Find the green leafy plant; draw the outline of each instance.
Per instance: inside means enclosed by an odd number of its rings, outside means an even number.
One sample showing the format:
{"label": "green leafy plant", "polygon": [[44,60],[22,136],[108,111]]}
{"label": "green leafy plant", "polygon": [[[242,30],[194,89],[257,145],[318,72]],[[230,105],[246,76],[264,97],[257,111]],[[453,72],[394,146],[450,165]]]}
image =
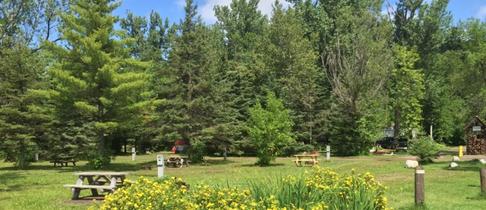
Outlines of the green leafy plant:
{"label": "green leafy plant", "polygon": [[289,111],[284,106],[281,100],[277,99],[274,94],[269,92],[267,93],[266,102],[267,102],[265,107],[259,102],[249,110],[250,117],[247,123],[248,132],[252,142],[257,151],[258,165],[263,166],[269,165],[272,160],[281,152],[282,148],[294,142],[295,141],[293,137],[292,130],[293,123],[290,117]]}
{"label": "green leafy plant", "polygon": [[444,147],[443,145],[436,142],[427,137],[422,137],[424,138],[418,138],[420,139],[410,141],[409,144],[408,152],[412,155],[418,156],[420,160],[420,162],[424,163],[431,162],[433,158],[437,157],[439,153]]}

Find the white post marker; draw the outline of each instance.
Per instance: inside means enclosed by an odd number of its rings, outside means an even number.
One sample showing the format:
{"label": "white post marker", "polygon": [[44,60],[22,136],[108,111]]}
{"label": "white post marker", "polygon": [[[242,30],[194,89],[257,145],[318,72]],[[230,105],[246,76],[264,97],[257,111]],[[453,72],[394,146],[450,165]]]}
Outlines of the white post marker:
{"label": "white post marker", "polygon": [[135,161],[136,155],[136,150],[134,146],[132,149],[132,161]]}
{"label": "white post marker", "polygon": [[162,178],[164,175],[164,159],[163,155],[157,155],[157,162],[158,174],[158,178]]}
{"label": "white post marker", "polygon": [[329,161],[330,159],[330,147],[328,144],[326,147],[326,160]]}
{"label": "white post marker", "polygon": [[39,161],[39,153],[35,153],[35,160],[36,162]]}

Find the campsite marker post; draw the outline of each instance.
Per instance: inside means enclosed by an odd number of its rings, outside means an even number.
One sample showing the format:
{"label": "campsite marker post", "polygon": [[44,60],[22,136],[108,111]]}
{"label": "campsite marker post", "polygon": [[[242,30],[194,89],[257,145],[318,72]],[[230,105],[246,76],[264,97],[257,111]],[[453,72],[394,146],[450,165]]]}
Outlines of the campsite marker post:
{"label": "campsite marker post", "polygon": [[164,159],[163,155],[157,155],[157,162],[158,174],[158,178],[162,178],[164,175]]}
{"label": "campsite marker post", "polygon": [[424,181],[425,171],[421,166],[420,166],[418,166],[415,171],[415,204],[418,205],[423,205],[425,201]]}
{"label": "campsite marker post", "polygon": [[135,161],[136,155],[136,150],[134,146],[132,149],[132,161]]}
{"label": "campsite marker post", "polygon": [[328,144],[326,147],[326,160],[329,161],[330,159],[330,147]]}

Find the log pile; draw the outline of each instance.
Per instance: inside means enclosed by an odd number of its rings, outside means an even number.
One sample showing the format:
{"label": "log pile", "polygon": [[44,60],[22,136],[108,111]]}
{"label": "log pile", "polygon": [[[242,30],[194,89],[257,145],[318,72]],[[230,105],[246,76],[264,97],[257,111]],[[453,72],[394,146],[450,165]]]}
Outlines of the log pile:
{"label": "log pile", "polygon": [[466,153],[469,155],[477,155],[486,154],[486,136],[481,136],[483,135],[478,136],[472,135],[474,136],[470,136],[467,142],[467,144]]}

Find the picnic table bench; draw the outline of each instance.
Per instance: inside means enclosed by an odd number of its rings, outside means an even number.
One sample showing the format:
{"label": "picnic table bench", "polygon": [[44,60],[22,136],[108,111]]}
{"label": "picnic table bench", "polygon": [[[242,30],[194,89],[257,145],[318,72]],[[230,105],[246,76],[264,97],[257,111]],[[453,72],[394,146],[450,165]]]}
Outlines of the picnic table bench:
{"label": "picnic table bench", "polygon": [[178,156],[169,156],[165,161],[165,165],[169,167],[170,166],[174,167],[181,168],[185,165],[185,166],[189,166],[189,162],[188,157]]}
{"label": "picnic table bench", "polygon": [[294,161],[296,165],[296,166],[300,166],[308,165],[312,166],[318,164],[318,160],[317,159],[319,155],[317,154],[302,154],[300,155],[295,155],[293,156],[297,158]]}
{"label": "picnic table bench", "polygon": [[49,162],[52,163],[53,163],[55,168],[59,163],[60,167],[66,166],[67,167],[69,162],[70,163],[74,164],[73,165],[73,166],[77,166],[76,165],[77,160],[73,158],[57,158],[59,159],[54,159]]}
{"label": "picnic table bench", "polygon": [[[122,186],[125,179],[128,173],[124,172],[82,172],[78,173],[74,173],[78,176],[78,179],[74,185],[68,184],[63,186],[72,189],[72,200],[76,200],[79,199],[80,191],[86,189],[90,189],[93,196],[99,196],[98,190],[109,193],[113,192],[118,188]],[[87,181],[87,184],[84,182]]]}

